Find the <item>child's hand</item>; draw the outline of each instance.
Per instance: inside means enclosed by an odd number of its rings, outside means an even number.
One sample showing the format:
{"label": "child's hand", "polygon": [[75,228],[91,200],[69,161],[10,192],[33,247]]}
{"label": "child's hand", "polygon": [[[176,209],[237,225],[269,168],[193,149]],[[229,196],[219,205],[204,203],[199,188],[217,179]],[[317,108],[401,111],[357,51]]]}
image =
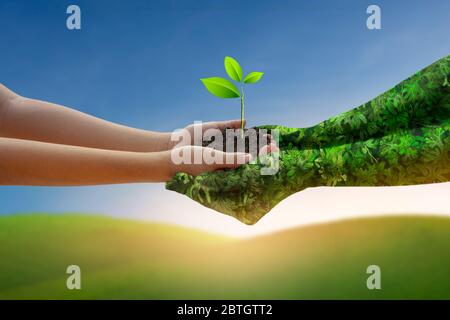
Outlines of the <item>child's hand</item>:
{"label": "child's hand", "polygon": [[[201,132],[203,138],[204,132],[210,129],[224,130],[228,128],[233,129],[237,129],[241,128],[241,120],[231,120],[229,121],[217,121],[201,123],[197,123],[191,124],[184,128],[190,136],[192,140],[183,140],[178,142],[176,141],[169,141],[169,149],[173,149],[174,147],[178,147],[192,145],[196,145],[196,141],[194,141],[194,135],[196,131]],[[244,123],[245,125],[245,120]]]}
{"label": "child's hand", "polygon": [[[222,130],[229,129],[241,129],[241,120],[230,120],[228,121],[219,121],[191,124],[184,128],[190,136],[191,140],[174,141],[170,141],[168,150],[178,147],[193,145],[201,145],[201,141],[194,141],[194,135],[196,131],[201,132],[202,136],[207,130],[212,129]],[[267,153],[279,151],[278,147],[270,134],[265,134],[267,137],[268,144],[260,149],[260,154],[267,154]],[[244,124],[245,126],[245,119]]]}
{"label": "child's hand", "polygon": [[178,172],[184,172],[196,176],[202,173],[223,169],[234,169],[253,160],[251,154],[243,153],[228,153],[210,148],[198,146],[182,146],[165,152],[165,162],[170,164],[168,168],[168,171],[170,178]]}

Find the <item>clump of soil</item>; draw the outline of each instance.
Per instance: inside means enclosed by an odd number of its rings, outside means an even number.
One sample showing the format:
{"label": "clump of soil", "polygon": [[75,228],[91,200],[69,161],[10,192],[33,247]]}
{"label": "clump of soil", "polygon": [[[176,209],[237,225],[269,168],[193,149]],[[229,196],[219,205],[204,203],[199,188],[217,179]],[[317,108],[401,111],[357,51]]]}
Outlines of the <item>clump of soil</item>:
{"label": "clump of soil", "polygon": [[264,137],[264,134],[269,134],[271,133],[264,130],[262,132],[259,128],[253,127],[254,128],[244,129],[244,137],[241,136],[241,129],[237,129],[227,128],[221,131],[222,135],[221,139],[216,136],[205,136],[202,142],[202,147],[207,147],[226,152],[242,152],[251,153],[253,157],[258,156],[262,147],[269,144],[270,142],[268,137]]}

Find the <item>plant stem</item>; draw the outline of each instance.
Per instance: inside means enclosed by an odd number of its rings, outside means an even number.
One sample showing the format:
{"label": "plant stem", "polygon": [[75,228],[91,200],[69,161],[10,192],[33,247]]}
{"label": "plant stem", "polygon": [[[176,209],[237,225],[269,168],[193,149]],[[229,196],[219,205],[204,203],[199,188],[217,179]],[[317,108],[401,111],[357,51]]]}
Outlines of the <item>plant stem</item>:
{"label": "plant stem", "polygon": [[244,112],[245,105],[244,102],[244,92],[242,84],[241,86],[241,100],[240,98],[241,104],[241,137],[243,140],[244,136],[244,119],[245,121]]}

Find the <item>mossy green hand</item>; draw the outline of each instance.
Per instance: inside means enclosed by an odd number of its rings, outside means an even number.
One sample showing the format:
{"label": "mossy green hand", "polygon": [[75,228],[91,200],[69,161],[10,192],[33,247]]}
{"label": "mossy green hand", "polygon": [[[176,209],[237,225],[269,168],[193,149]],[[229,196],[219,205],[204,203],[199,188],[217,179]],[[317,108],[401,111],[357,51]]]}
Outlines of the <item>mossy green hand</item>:
{"label": "mossy green hand", "polygon": [[424,69],[364,105],[327,120],[311,128],[289,128],[281,126],[261,126],[268,129],[280,129],[280,169],[276,175],[264,176],[260,174],[261,165],[253,164],[245,165],[235,170],[207,173],[194,177],[180,172],[166,185],[167,189],[179,192],[206,206],[234,217],[247,224],[254,224],[281,201],[290,195],[309,187],[322,186],[389,186],[444,182],[450,180],[450,56],[447,56]]}

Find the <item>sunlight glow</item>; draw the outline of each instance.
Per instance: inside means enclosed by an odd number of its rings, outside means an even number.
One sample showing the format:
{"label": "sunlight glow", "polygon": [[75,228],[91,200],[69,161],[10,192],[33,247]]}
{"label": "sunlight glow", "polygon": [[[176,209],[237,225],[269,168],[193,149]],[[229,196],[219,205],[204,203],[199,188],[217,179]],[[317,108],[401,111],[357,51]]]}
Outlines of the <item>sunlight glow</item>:
{"label": "sunlight glow", "polygon": [[381,215],[421,214],[450,216],[450,183],[441,183],[425,185],[394,187],[326,187],[312,188],[293,195],[283,201],[257,223],[252,226],[245,225],[233,218],[204,207],[184,196],[173,192],[158,190],[138,194],[134,193],[132,202],[115,205],[128,214],[118,216],[143,220],[174,224],[235,237],[249,237],[300,226],[343,219]]}

